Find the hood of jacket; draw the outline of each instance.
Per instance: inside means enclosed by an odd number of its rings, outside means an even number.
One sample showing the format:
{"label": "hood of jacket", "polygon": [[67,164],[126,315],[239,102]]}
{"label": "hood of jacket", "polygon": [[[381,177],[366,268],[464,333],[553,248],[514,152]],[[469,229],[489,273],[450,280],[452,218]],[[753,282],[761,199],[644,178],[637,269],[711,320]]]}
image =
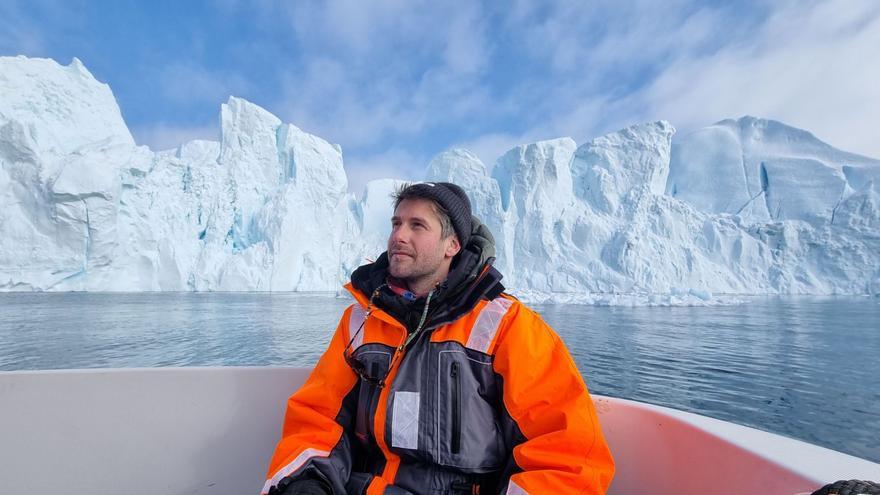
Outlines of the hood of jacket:
{"label": "hood of jacket", "polygon": [[[435,290],[431,300],[426,327],[434,327],[454,320],[471,310],[482,298],[493,299],[505,289],[500,282],[502,275],[492,265],[495,258],[495,245],[494,238],[489,230],[477,217],[473,215],[471,236],[466,246],[453,258],[448,276]],[[386,250],[375,262],[358,267],[351,276],[350,290],[359,292],[364,298],[369,299],[376,290],[381,288],[374,303],[404,325],[408,330],[412,331],[425,304],[425,297],[412,301],[405,300],[383,285],[387,283],[389,262]]]}

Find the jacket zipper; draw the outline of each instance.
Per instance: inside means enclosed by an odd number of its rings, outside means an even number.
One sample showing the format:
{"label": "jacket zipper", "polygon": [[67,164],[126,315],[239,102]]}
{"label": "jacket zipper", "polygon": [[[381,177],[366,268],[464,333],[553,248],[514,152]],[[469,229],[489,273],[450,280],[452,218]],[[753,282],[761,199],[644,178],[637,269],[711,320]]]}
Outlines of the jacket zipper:
{"label": "jacket zipper", "polygon": [[[366,413],[368,420],[366,421],[368,437],[374,441],[374,427],[370,413],[373,409],[373,405],[376,395],[377,386],[369,383],[370,390]],[[379,363],[374,361],[371,365],[371,369],[370,372],[372,377],[378,377],[379,373]]]}
{"label": "jacket zipper", "polygon": [[452,408],[453,412],[452,423],[451,453],[458,454],[460,450],[461,432],[461,407],[459,363],[454,361],[451,367],[451,374],[453,390],[452,397]]}

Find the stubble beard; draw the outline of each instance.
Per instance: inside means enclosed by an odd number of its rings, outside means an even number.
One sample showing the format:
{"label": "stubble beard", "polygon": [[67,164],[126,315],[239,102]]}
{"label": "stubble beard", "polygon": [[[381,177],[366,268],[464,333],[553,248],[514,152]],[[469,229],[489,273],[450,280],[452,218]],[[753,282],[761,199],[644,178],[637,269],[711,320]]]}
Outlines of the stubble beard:
{"label": "stubble beard", "polygon": [[411,288],[427,280],[434,282],[433,277],[435,279],[442,263],[442,257],[438,257],[433,259],[420,259],[419,257],[405,258],[403,263],[394,261],[389,258],[389,272],[391,276],[405,282]]}

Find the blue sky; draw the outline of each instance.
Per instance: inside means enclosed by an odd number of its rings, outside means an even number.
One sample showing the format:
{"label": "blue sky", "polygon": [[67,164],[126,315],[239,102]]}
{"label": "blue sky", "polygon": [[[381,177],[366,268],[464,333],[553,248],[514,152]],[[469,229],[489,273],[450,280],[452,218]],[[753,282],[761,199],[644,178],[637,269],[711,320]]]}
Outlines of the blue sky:
{"label": "blue sky", "polygon": [[470,148],[490,166],[500,154],[517,144],[570,135],[579,143],[632,124],[666,118],[683,133],[725,118],[749,115],[772,118],[806,129],[838,148],[880,158],[876,119],[880,111],[880,2],[869,0],[716,2],[668,1],[570,1],[448,2],[388,0],[323,2],[217,1],[89,1],[0,0],[0,54],[50,57],[64,64],[78,56],[99,80],[109,83],[137,143],[165,149],[192,138],[219,138],[219,107],[231,94],[245,98],[305,130],[342,145],[352,190],[358,193],[366,180],[382,177],[420,178],[431,156],[453,146]]}

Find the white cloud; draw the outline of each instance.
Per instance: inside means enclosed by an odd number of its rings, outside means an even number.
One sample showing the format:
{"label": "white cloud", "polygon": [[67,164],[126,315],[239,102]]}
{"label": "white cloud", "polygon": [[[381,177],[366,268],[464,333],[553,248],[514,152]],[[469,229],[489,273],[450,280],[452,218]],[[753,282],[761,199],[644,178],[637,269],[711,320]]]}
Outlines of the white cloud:
{"label": "white cloud", "polygon": [[367,2],[356,0],[337,0],[328,2],[308,1],[291,3],[285,10],[291,20],[301,42],[305,45],[353,55],[360,58],[374,56],[380,46],[392,46],[396,43],[410,41],[417,36],[430,37],[430,31],[420,31],[424,24],[425,13],[434,9],[432,1],[382,0]]}
{"label": "white cloud", "polygon": [[880,158],[880,142],[877,138],[876,123],[880,110],[880,93],[876,90],[880,76],[880,61],[877,50],[880,45],[880,4],[873,2],[855,2],[843,0],[810,4],[796,3],[778,11],[763,25],[750,42],[726,47],[711,56],[683,58],[672,65],[643,93],[635,96],[649,108],[643,115],[650,118],[663,117],[688,130],[728,117],[737,117],[747,114],[776,119],[808,130],[836,147]]}
{"label": "white cloud", "polygon": [[708,8],[681,1],[659,3],[646,1],[584,3],[579,0],[546,4],[528,2],[515,4],[502,23],[509,32],[515,34],[516,45],[513,49],[520,53],[518,65],[528,69],[516,73],[517,79],[511,80],[503,99],[495,104],[495,109],[509,115],[514,124],[506,129],[507,133],[527,137],[530,141],[568,136],[581,143],[604,133],[614,131],[645,119],[644,102],[633,98],[674,57],[711,51],[725,40],[735,42],[746,30],[747,20],[738,18],[730,19],[726,7]]}
{"label": "white cloud", "polygon": [[[211,49],[195,37],[193,62],[172,64],[160,71],[156,103],[178,114],[209,106],[214,111],[231,94],[251,99],[286,121],[343,146],[354,192],[368,180],[380,176],[419,179],[432,153],[454,146],[467,147],[490,166],[500,154],[516,145],[567,135],[581,142],[635,123],[665,118],[684,131],[746,114],[777,119],[806,129],[839,148],[880,157],[880,143],[873,129],[880,102],[875,87],[880,76],[880,4],[867,0],[793,1],[707,4],[689,0],[560,1],[522,0],[500,6],[483,2],[417,0],[262,2],[223,1],[218,7],[229,23],[245,11],[269,33],[285,31],[271,50],[273,64],[266,82],[249,73],[227,73],[228,69],[205,66],[200,56]],[[217,139],[217,125],[158,124],[132,129],[138,140],[155,148],[169,148],[193,138]],[[20,39],[12,44],[36,47],[59,38],[21,14],[23,2],[0,2],[0,28]],[[265,39],[249,38],[229,42],[243,54],[266,49]]]}
{"label": "white cloud", "polygon": [[478,3],[472,2],[382,1],[368,3],[344,2],[299,3],[286,11],[297,34],[302,63],[286,68],[277,103],[271,107],[279,116],[332,141],[341,143],[345,149],[355,153],[385,147],[404,147],[406,142],[431,139],[425,137],[439,128],[453,126],[491,105],[492,99],[482,79],[489,66],[491,49],[487,36],[489,20]]}
{"label": "white cloud", "polygon": [[[282,85],[262,104],[282,118],[331,141],[343,144],[355,192],[368,180],[386,175],[419,179],[430,153],[453,146],[468,147],[490,166],[499,155],[514,145],[571,135],[579,143],[635,123],[665,118],[684,131],[745,114],[774,118],[809,130],[839,148],[879,156],[880,146],[871,124],[880,111],[880,100],[872,89],[880,77],[878,4],[866,1],[781,2],[710,6],[685,0],[658,3],[646,0],[623,2],[515,2],[505,10],[474,2],[439,3],[424,1],[385,0],[368,4],[355,1],[260,4],[268,23],[284,19],[296,31],[298,62],[280,60]],[[174,66],[166,71],[168,97],[179,102],[201,97],[215,104],[245,84],[196,67]],[[159,127],[152,141],[170,143],[175,137],[207,134]]]}
{"label": "white cloud", "polygon": [[577,1],[548,3],[516,2],[504,20],[505,28],[520,35],[523,66],[532,68],[521,80],[513,81],[503,103],[520,127],[505,130],[505,134],[535,139],[570,136],[580,142],[636,123],[666,119],[685,132],[724,119],[748,114],[776,119],[810,131],[838,148],[880,157],[874,122],[880,111],[880,94],[874,89],[880,79],[880,3],[867,1],[826,0],[805,2],[795,1],[709,7],[686,1],[658,3],[641,1],[585,4]]}
{"label": "white cloud", "polygon": [[189,104],[201,102],[218,105],[227,100],[229,96],[247,94],[250,85],[242,74],[229,74],[212,71],[196,65],[177,63],[164,67],[159,76],[159,82],[165,97],[172,102],[183,104]]}
{"label": "white cloud", "polygon": [[345,156],[344,161],[349,184],[348,190],[360,197],[368,181],[389,178],[413,181],[422,180],[428,163],[427,157],[417,156],[402,148],[393,148],[376,154]]}
{"label": "white cloud", "polygon": [[[4,55],[26,55],[30,57],[53,57],[58,48],[69,48],[69,42],[75,34],[81,32],[86,23],[88,6],[84,0],[59,1],[55,0],[2,0],[0,5],[0,52]],[[67,62],[73,57],[86,58],[84,53],[71,53],[68,49],[60,62]]]}
{"label": "white cloud", "polygon": [[0,30],[3,34],[0,38],[0,53],[7,55],[30,55],[28,56],[41,55],[45,50],[45,42],[39,31],[33,27],[30,23],[20,22],[16,10],[15,12],[14,5],[0,6],[0,26]]}
{"label": "white cloud", "polygon": [[188,141],[199,139],[216,141],[220,141],[220,131],[217,123],[206,124],[193,126],[184,126],[160,123],[159,124],[136,127],[131,130],[137,144],[149,146],[154,151],[173,149]]}
{"label": "white cloud", "polygon": [[318,58],[309,62],[300,73],[286,74],[278,104],[273,109],[285,120],[289,120],[301,127],[332,141],[341,143],[346,150],[377,143],[386,135],[393,132],[408,133],[418,132],[422,125],[424,116],[405,106],[395,82],[387,79],[376,79],[368,89],[362,86],[362,80],[349,74],[349,69],[342,63],[334,59]]}
{"label": "white cloud", "polygon": [[82,26],[84,19],[82,2],[58,2],[43,0],[7,0],[0,3],[0,53],[6,55],[49,56],[52,43],[51,36],[44,36],[45,31],[54,35],[68,28]]}
{"label": "white cloud", "polygon": [[472,74],[482,71],[487,66],[489,55],[489,46],[486,36],[487,23],[477,2],[470,2],[465,4],[463,9],[459,10],[457,15],[452,19],[445,37],[445,45],[443,53],[445,65],[453,72],[464,74]]}
{"label": "white cloud", "polygon": [[558,77],[574,76],[583,81],[600,81],[604,73],[638,69],[664,55],[672,48],[679,50],[702,44],[716,30],[695,28],[706,23],[718,23],[720,9],[698,9],[685,0],[673,0],[658,2],[650,0],[585,2],[578,0],[544,2],[528,1],[516,2],[505,18],[505,28],[516,35],[516,42],[524,49],[523,56],[533,63],[542,63]]}

